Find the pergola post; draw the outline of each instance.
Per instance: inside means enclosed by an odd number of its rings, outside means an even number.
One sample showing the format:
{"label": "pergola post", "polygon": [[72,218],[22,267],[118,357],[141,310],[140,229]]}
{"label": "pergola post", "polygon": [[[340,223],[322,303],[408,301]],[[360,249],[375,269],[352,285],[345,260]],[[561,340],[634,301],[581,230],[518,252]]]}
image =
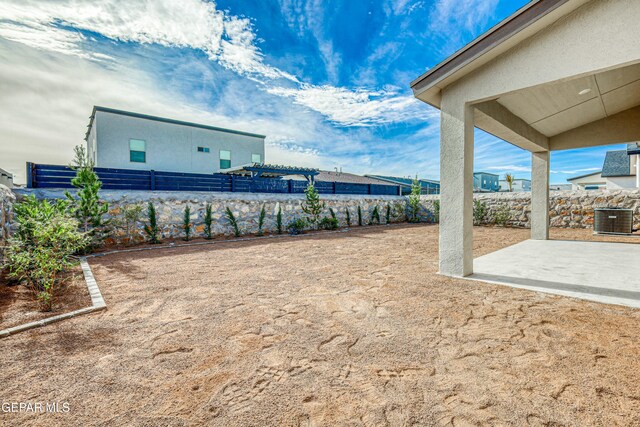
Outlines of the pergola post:
{"label": "pergola post", "polygon": [[461,102],[450,104],[443,99],[441,111],[441,171],[439,265],[440,274],[460,277],[469,275],[473,273],[473,256],[472,252],[473,238],[473,166],[474,144],[474,118],[472,106]]}
{"label": "pergola post", "polygon": [[531,239],[536,240],[549,240],[549,193],[550,151],[544,151],[542,152],[532,152],[532,159],[531,220]]}

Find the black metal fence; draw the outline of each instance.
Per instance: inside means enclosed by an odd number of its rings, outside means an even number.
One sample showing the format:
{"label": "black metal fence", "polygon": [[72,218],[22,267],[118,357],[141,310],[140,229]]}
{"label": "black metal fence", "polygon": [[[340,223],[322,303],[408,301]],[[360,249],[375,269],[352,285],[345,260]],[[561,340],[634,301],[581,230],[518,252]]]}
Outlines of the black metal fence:
{"label": "black metal fence", "polygon": [[[102,188],[110,190],[180,191],[230,192],[281,193],[303,193],[307,186],[307,181],[301,180],[288,180],[269,178],[255,178],[218,173],[210,174],[202,174],[105,168],[94,168],[102,183]],[[27,188],[72,188],[71,180],[75,175],[75,171],[66,166],[27,163]],[[392,195],[400,195],[400,187],[395,185],[385,185],[319,181],[314,184],[318,192],[324,194]]]}

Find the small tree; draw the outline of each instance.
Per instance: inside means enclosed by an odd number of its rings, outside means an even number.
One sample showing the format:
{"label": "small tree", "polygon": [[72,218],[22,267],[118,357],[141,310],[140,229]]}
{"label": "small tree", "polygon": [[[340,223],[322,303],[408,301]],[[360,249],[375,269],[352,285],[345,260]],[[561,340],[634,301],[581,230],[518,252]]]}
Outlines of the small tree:
{"label": "small tree", "polygon": [[473,217],[474,225],[481,225],[487,216],[488,210],[486,203],[484,201],[476,199],[474,200],[473,213]]}
{"label": "small tree", "polygon": [[375,223],[380,224],[380,218],[378,206],[375,206],[372,212],[371,217],[369,221],[369,225],[371,225]]}
{"label": "small tree", "polygon": [[509,173],[506,173],[505,175],[505,179],[509,187],[509,192],[512,192],[513,190],[513,185],[514,179],[515,179],[513,175]]}
{"label": "small tree", "polygon": [[434,200],[433,205],[434,222],[439,223],[440,207],[440,201],[438,200]]}
{"label": "small tree", "polygon": [[148,223],[144,227],[144,231],[147,235],[151,244],[160,244],[159,233],[159,229],[157,223],[157,217],[156,210],[152,202],[149,202],[147,208]]}
{"label": "small tree", "polygon": [[420,181],[416,178],[412,181],[411,192],[409,196],[410,218],[410,222],[416,223],[420,221],[419,216],[420,204],[421,186]]}
{"label": "small tree", "polygon": [[392,206],[388,205],[386,207],[385,219],[385,223],[388,224],[390,223],[391,213],[391,207]]}
{"label": "small tree", "polygon": [[185,235],[184,241],[188,241],[190,240],[191,230],[191,209],[189,205],[187,205],[184,210],[183,215],[183,223],[182,227],[184,231]]}
{"label": "small tree", "polygon": [[351,218],[349,208],[345,208],[346,216],[347,227],[350,227],[351,225]]}
{"label": "small tree", "polygon": [[122,216],[121,223],[125,230],[125,233],[128,240],[127,243],[130,244],[134,241],[134,232],[137,228],[137,224],[140,222],[143,210],[144,209],[142,205],[135,204],[131,205],[126,204],[122,206]]}
{"label": "small tree", "polygon": [[227,207],[225,213],[226,217],[233,229],[235,238],[240,236],[240,231],[239,226],[235,217],[235,216],[229,207]]}
{"label": "small tree", "polygon": [[210,239],[212,238],[212,207],[210,203],[205,204],[204,226],[204,231],[205,239],[209,240]]}
{"label": "small tree", "polygon": [[75,156],[73,162],[70,166],[76,172],[76,176],[71,180],[71,184],[78,189],[75,197],[68,192],[64,192],[72,204],[71,211],[80,223],[81,230],[91,235],[93,245],[98,245],[105,236],[104,229],[108,224],[108,221],[102,218],[108,211],[108,204],[100,200],[99,193],[102,183],[93,169],[94,165],[92,160],[88,158],[85,148],[81,144],[74,148]]}
{"label": "small tree", "polygon": [[325,207],[325,203],[320,200],[319,194],[312,183],[310,183],[305,190],[306,201],[302,203],[302,211],[309,215],[308,222],[316,229],[320,219],[322,211]]}
{"label": "small tree", "polygon": [[258,231],[257,235],[260,236],[264,235],[263,231],[264,221],[266,214],[266,210],[264,204],[261,209],[258,221]]}
{"label": "small tree", "polygon": [[359,204],[357,208],[358,224],[359,226],[363,226],[363,222],[362,211],[360,206]]}
{"label": "small tree", "polygon": [[282,210],[280,206],[279,205],[278,210],[276,217],[276,225],[278,234],[282,234],[283,229],[282,216]]}

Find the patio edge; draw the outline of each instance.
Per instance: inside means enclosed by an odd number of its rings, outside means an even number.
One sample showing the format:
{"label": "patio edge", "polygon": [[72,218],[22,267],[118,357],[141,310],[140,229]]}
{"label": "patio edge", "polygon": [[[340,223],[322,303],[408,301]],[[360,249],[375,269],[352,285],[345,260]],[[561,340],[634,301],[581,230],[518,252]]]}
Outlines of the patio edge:
{"label": "patio edge", "polygon": [[1,330],[0,331],[0,339],[28,330],[44,326],[74,317],[106,309],[107,307],[87,260],[84,256],[80,261],[80,263],[92,303],[91,306],[64,313],[43,319]]}

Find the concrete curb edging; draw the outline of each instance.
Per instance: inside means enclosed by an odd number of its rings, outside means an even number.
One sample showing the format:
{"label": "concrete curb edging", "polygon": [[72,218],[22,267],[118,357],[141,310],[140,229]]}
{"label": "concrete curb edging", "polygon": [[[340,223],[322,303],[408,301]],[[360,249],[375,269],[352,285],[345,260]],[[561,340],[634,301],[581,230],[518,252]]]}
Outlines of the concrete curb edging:
{"label": "concrete curb edging", "polygon": [[2,330],[0,330],[0,339],[28,330],[32,329],[81,315],[97,311],[106,309],[107,307],[86,258],[82,257],[80,263],[83,273],[92,302],[91,306],[39,320],[20,325]]}

